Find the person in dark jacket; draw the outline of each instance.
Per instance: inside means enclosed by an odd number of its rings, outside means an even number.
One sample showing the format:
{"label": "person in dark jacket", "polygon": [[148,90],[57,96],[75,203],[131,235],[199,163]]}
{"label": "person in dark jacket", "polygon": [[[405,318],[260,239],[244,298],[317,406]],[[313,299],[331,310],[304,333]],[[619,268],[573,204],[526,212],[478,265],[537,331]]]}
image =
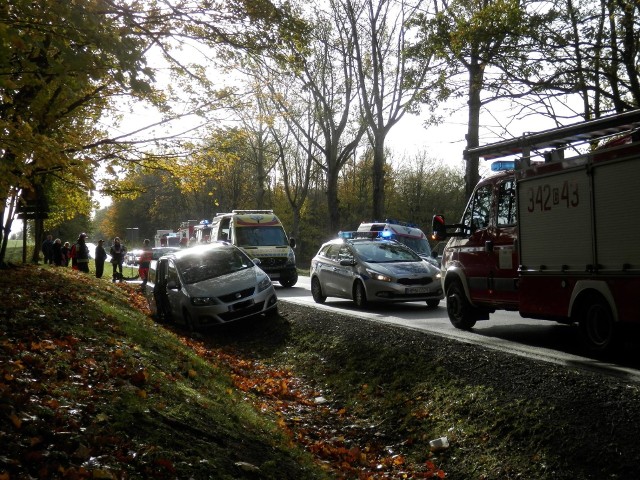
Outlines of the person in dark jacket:
{"label": "person in dark jacket", "polygon": [[89,272],[89,249],[86,243],[87,234],[81,233],[75,246],[75,258],[78,270],[87,273]]}
{"label": "person in dark jacket", "polygon": [[58,238],[53,242],[52,249],[52,254],[53,264],[57,266],[62,266],[63,264],[62,241]]}
{"label": "person in dark jacket", "polygon": [[63,266],[67,266],[68,267],[70,259],[71,247],[69,243],[70,242],[65,242],[61,248],[62,258],[63,262],[62,263]]}
{"label": "person in dark jacket", "polygon": [[122,271],[126,250],[125,246],[121,244],[119,237],[115,237],[114,242],[110,248],[111,261],[113,268],[113,282],[119,281],[122,282],[123,276],[123,271]]}
{"label": "person in dark jacket", "polygon": [[41,248],[43,253],[44,259],[45,264],[53,264],[53,239],[52,235],[48,235],[42,244]]}
{"label": "person in dark jacket", "polygon": [[104,265],[107,257],[107,253],[103,245],[104,241],[100,239],[96,247],[94,256],[96,271],[95,273],[97,278],[102,278],[104,271]]}

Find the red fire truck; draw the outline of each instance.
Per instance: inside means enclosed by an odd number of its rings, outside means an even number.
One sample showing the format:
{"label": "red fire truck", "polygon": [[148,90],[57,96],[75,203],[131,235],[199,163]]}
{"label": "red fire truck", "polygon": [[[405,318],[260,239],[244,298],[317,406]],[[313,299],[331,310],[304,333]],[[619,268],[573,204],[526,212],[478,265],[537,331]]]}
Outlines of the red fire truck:
{"label": "red fire truck", "polygon": [[[488,158],[502,158],[519,152],[520,158],[513,162],[513,168],[481,180],[473,192],[460,223],[446,226],[443,216],[435,215],[433,221],[434,240],[450,237],[442,257],[442,278],[450,321],[456,328],[471,329],[478,320],[489,320],[489,314],[499,310],[517,311],[523,317],[579,324],[583,344],[591,354],[611,353],[623,337],[622,333],[640,324],[640,131],[640,109],[626,113],[541,132],[468,150],[467,155]],[[588,152],[565,157],[569,149]],[[532,161],[541,152],[543,162]],[[504,167],[508,161],[495,162]]]}

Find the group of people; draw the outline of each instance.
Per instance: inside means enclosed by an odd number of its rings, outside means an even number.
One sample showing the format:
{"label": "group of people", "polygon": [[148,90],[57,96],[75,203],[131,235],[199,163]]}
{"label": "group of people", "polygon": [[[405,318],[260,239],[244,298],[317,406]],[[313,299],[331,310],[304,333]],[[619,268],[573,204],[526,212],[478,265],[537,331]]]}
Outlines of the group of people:
{"label": "group of people", "polygon": [[62,242],[59,238],[53,239],[52,235],[48,235],[44,242],[43,241],[42,249],[44,256],[44,263],[59,266],[68,266],[70,259],[71,246],[69,242],[62,243]]}
{"label": "group of people", "polygon": [[[86,243],[87,237],[86,233],[81,233],[76,242],[71,246],[68,241],[63,244],[60,239],[53,240],[52,235],[48,235],[42,245],[42,250],[44,257],[44,263],[59,266],[68,266],[70,260],[73,269],[89,273],[90,249]],[[94,257],[97,278],[103,278],[105,262],[110,254],[113,269],[112,282],[123,281],[123,265],[127,249],[118,237],[115,237],[108,254],[104,246],[104,240],[100,239],[95,248]],[[149,239],[145,239],[143,243],[143,251],[139,263],[139,274],[144,286],[146,283],[148,272],[152,258],[152,252]]]}

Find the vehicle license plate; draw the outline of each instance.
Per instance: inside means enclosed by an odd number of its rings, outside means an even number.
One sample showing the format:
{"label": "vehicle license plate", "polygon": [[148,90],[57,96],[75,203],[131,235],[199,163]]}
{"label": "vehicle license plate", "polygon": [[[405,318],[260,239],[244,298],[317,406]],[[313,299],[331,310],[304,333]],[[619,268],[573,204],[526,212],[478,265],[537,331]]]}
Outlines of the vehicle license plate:
{"label": "vehicle license plate", "polygon": [[252,304],[253,306],[253,300],[247,300],[240,302],[236,303],[229,306],[229,311],[235,311],[250,307]]}
{"label": "vehicle license plate", "polygon": [[409,287],[411,288],[406,288],[405,293],[408,294],[421,294],[429,292],[427,291],[429,290],[425,287]]}

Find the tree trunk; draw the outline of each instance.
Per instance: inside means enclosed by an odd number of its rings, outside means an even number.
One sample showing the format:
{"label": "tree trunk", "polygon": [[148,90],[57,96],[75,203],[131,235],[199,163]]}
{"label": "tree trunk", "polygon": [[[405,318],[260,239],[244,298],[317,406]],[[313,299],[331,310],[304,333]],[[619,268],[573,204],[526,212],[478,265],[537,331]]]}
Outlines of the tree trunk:
{"label": "tree trunk", "polygon": [[[473,148],[479,146],[479,126],[481,103],[481,90],[483,83],[483,74],[484,68],[476,58],[469,66],[469,96],[468,103],[469,107],[468,128],[466,137],[467,143],[467,149]],[[466,199],[470,198],[472,192],[479,180],[479,160],[477,156],[472,157],[468,156],[466,159],[465,188]]]}
{"label": "tree trunk", "polygon": [[340,218],[338,192],[338,171],[327,171],[327,200],[329,219],[329,223],[330,233],[333,235],[337,235],[337,233],[340,229]]}
{"label": "tree trunk", "polygon": [[374,139],[373,164],[373,177],[372,181],[373,185],[373,191],[372,220],[377,220],[382,221],[385,216],[384,208],[385,194],[385,167],[384,137]]}

